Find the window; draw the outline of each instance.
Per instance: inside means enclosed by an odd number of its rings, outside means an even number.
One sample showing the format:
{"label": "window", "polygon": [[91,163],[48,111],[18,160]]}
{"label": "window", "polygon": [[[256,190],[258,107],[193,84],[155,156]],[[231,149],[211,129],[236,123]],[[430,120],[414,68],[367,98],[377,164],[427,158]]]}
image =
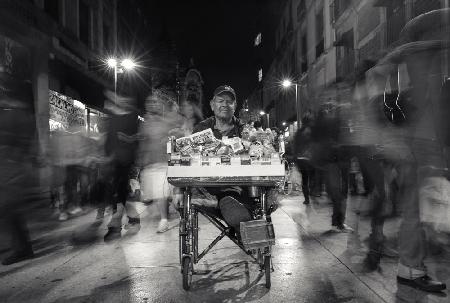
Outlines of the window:
{"label": "window", "polygon": [[90,13],[89,6],[84,3],[83,1],[79,1],[79,28],[80,40],[85,44],[89,46],[89,40],[90,36],[89,32],[90,28]]}
{"label": "window", "polygon": [[58,22],[60,21],[59,18],[59,0],[45,0],[44,3],[44,11],[48,14],[55,20]]}
{"label": "window", "polygon": [[413,12],[414,16],[418,16],[419,15],[430,11],[433,10],[441,8],[441,1],[439,0],[415,0],[413,4]]}
{"label": "window", "polygon": [[112,50],[111,32],[110,27],[105,23],[103,23],[103,47],[107,52],[111,52]]}
{"label": "window", "polygon": [[399,35],[402,29],[406,23],[406,7],[404,3],[399,1],[396,1],[386,8],[387,19],[386,23],[387,27],[387,44],[390,45],[399,39]]}
{"label": "window", "polygon": [[301,41],[301,71],[302,73],[307,71],[308,67],[307,56],[307,36],[305,32],[302,36]]}
{"label": "window", "polygon": [[261,82],[263,77],[263,72],[261,67],[258,71],[258,82]]}
{"label": "window", "polygon": [[333,21],[335,22],[343,13],[349,6],[351,4],[351,0],[335,0],[332,5],[333,7]]}
{"label": "window", "polygon": [[260,33],[258,33],[257,37],[255,39],[254,45],[257,46],[261,44],[262,40],[262,34]]}
{"label": "window", "polygon": [[297,7],[297,21],[301,21],[301,20],[305,15],[306,11],[306,7],[305,0],[301,0]]}
{"label": "window", "polygon": [[324,51],[324,23],[323,8],[320,8],[316,14],[316,58],[318,58]]}
{"label": "window", "polygon": [[343,79],[350,75],[352,75],[354,71],[355,60],[354,41],[354,35],[353,28],[341,34],[338,34],[338,39],[336,44],[337,48],[337,58],[336,63],[337,79]]}

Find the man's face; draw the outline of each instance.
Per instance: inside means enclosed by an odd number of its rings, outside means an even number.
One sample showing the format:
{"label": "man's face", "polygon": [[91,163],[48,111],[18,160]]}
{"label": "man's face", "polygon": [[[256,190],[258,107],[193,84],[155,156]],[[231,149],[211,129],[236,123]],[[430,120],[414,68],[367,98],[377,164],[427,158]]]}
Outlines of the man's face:
{"label": "man's face", "polygon": [[223,93],[214,97],[212,101],[210,103],[212,110],[217,118],[228,119],[230,119],[234,114],[236,107],[236,101],[233,97],[233,96],[227,93]]}

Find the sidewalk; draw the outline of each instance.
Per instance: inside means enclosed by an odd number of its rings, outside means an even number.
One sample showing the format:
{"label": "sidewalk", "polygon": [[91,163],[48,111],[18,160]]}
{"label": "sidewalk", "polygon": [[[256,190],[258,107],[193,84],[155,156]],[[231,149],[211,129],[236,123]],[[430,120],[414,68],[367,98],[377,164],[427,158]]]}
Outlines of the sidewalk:
{"label": "sidewalk", "polygon": [[[309,206],[302,205],[303,196],[291,196],[283,200],[282,210],[293,220],[298,224],[307,238],[316,241],[345,266],[363,283],[385,302],[449,302],[449,289],[446,290],[445,295],[430,294],[401,285],[397,286],[396,277],[398,258],[382,257],[380,269],[373,272],[368,272],[363,268],[362,263],[368,250],[368,238],[370,230],[370,218],[357,214],[359,209],[368,209],[369,199],[359,196],[349,197],[346,223],[355,229],[355,233],[339,234],[329,232],[331,223],[331,216],[332,210],[326,197],[314,198]],[[430,275],[450,285],[450,249],[446,246],[446,252],[436,256],[429,255],[426,262]],[[400,224],[400,217],[387,219],[384,226],[384,233],[387,239],[388,246],[397,249],[397,235]]]}
{"label": "sidewalk", "polygon": [[[38,216],[30,225],[37,255],[35,259],[8,266],[0,266],[0,302],[358,302],[448,302],[448,297],[442,298],[410,289],[397,288],[395,278],[396,260],[382,260],[382,272],[364,273],[357,269],[364,255],[363,240],[367,231],[367,220],[352,218],[351,202],[349,206],[349,225],[358,226],[357,234],[329,234],[330,207],[325,201],[305,207],[297,196],[290,196],[282,201],[282,207],[273,214],[277,242],[273,250],[272,288],[268,291],[264,286],[264,277],[254,263],[229,240],[223,240],[206,255],[195,268],[206,274],[193,276],[192,290],[186,292],[182,289],[178,253],[178,216],[172,211],[170,221],[172,228],[164,234],[157,234],[158,216],[156,205],[145,206],[141,203],[138,208],[141,213],[142,225],[139,234],[127,236],[125,230],[121,240],[105,245],[103,238],[108,218],[100,225],[94,224],[95,211],[62,223],[44,220],[46,214],[51,214],[50,209],[42,209]],[[199,222],[200,230],[200,248],[206,246],[219,232],[202,217]],[[447,261],[431,262],[431,273],[449,283],[449,262],[447,257]],[[387,228],[390,239],[397,223],[394,219]],[[4,241],[1,241],[0,253],[5,252]]]}

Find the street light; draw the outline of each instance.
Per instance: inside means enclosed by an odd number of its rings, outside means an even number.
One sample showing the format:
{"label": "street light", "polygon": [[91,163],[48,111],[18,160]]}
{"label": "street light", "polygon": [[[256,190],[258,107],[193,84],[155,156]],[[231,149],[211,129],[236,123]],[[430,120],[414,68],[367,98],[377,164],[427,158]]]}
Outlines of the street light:
{"label": "street light", "polygon": [[284,79],[281,83],[284,88],[288,88],[292,86],[293,84],[295,87],[295,101],[297,124],[300,125],[299,116],[300,116],[299,113],[298,94],[298,83],[294,82],[293,82],[289,79]]}
{"label": "street light", "polygon": [[130,70],[134,69],[136,65],[132,59],[128,58],[126,58],[122,59],[120,66],[118,66],[118,59],[112,57],[107,59],[107,64],[109,67],[114,69],[114,96],[115,100],[114,101],[116,105],[117,103],[117,75],[124,72],[124,70],[130,71]]}

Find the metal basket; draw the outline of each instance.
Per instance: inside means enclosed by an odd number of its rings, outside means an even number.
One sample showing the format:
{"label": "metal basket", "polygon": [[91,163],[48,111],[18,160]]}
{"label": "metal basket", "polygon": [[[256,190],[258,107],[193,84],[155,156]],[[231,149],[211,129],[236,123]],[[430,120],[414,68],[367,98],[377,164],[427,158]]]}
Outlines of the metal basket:
{"label": "metal basket", "polygon": [[275,244],[275,235],[273,225],[274,224],[270,223],[263,219],[259,220],[254,220],[240,223],[240,229],[242,241],[243,245],[246,250],[250,250],[267,247]]}

